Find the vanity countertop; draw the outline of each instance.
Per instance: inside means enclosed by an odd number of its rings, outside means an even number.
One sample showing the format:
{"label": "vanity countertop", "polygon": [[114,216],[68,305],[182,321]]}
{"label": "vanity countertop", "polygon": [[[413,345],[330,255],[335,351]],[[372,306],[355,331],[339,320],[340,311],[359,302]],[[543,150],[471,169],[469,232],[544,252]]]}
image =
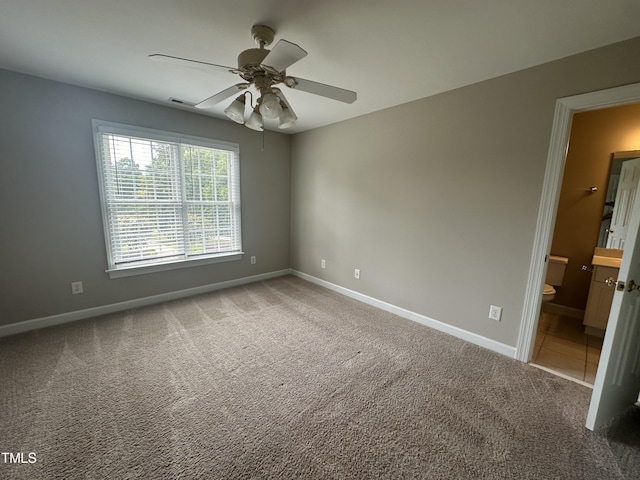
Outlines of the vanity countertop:
{"label": "vanity countertop", "polygon": [[611,257],[598,255],[594,255],[592,259],[592,265],[598,266],[602,266],[620,268],[622,258]]}

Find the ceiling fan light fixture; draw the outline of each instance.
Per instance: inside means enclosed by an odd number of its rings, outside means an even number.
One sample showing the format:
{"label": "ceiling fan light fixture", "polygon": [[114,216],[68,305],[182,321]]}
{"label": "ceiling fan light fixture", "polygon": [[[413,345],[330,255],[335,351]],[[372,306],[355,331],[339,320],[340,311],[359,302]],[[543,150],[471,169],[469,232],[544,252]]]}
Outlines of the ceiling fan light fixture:
{"label": "ceiling fan light fixture", "polygon": [[[239,54],[237,68],[175,56],[160,54],[148,55],[151,60],[165,62],[207,70],[213,69],[240,76],[243,81],[225,89],[193,105],[199,109],[219,108],[219,104],[241,91],[250,94],[250,110],[257,102],[258,108],[249,113],[252,129],[264,131],[264,120],[278,120],[280,129],[289,128],[295,124],[297,117],[282,92],[277,86],[281,84],[288,88],[351,104],[358,98],[356,92],[321,83],[287,75],[287,69],[306,56],[307,52],[297,44],[281,39],[269,50],[264,47],[271,45],[275,37],[275,29],[265,25],[254,25],[250,33],[260,48],[245,49]],[[247,98],[241,95],[224,110],[225,115],[235,122],[246,125],[244,113]],[[252,92],[260,96],[256,102]]]}
{"label": "ceiling fan light fixture", "polygon": [[263,95],[260,100],[260,105],[259,110],[261,114],[264,118],[271,119],[277,119],[280,115],[282,113],[282,109],[280,105],[280,99],[273,93],[270,92]]}
{"label": "ceiling fan light fixture", "polygon": [[240,94],[224,111],[225,115],[235,122],[241,124],[245,123],[244,117],[245,103],[245,96]]}
{"label": "ceiling fan light fixture", "polygon": [[245,124],[245,126],[251,129],[258,131],[264,131],[264,126],[262,116],[259,112],[257,105],[249,117],[249,118]]}
{"label": "ceiling fan light fixture", "polygon": [[279,128],[284,129],[288,128],[294,125],[297,121],[297,117],[289,107],[285,105],[281,105],[282,111],[279,117]]}

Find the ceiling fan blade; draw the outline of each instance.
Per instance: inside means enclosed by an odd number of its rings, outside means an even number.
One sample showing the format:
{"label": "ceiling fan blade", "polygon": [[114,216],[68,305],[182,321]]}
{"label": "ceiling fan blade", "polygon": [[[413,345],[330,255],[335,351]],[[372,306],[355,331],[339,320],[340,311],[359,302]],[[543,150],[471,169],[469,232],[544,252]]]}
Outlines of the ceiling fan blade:
{"label": "ceiling fan blade", "polygon": [[292,81],[286,81],[285,84],[291,88],[309,93],[318,95],[346,103],[352,104],[357,98],[357,93],[353,91],[348,90],[337,87],[324,84],[295,77],[287,77],[287,80],[291,79]]}
{"label": "ceiling fan blade", "polygon": [[160,54],[152,54],[148,56],[151,60],[168,63],[196,68],[206,71],[217,71],[224,70],[230,72],[234,72],[235,68],[204,62],[178,57]]}
{"label": "ceiling fan blade", "polygon": [[230,87],[206,99],[201,102],[194,105],[196,108],[203,109],[210,108],[214,106],[224,100],[232,96],[236,93],[247,88],[250,84],[241,83]]}
{"label": "ceiling fan blade", "polygon": [[289,102],[284,95],[284,94],[281,89],[276,87],[272,87],[272,89],[277,95],[280,99],[287,107],[291,109],[291,106]]}
{"label": "ceiling fan blade", "polygon": [[306,56],[307,52],[296,44],[283,40],[279,40],[273,48],[267,55],[262,62],[262,65],[270,67],[279,72],[283,72],[287,68]]}

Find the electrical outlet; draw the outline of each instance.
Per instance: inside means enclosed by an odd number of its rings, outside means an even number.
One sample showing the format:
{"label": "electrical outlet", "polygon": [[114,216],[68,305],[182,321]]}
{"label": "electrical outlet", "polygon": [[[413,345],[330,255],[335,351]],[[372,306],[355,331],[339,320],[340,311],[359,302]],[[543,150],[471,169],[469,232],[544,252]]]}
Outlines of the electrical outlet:
{"label": "electrical outlet", "polygon": [[354,274],[355,279],[360,279],[360,269],[355,269]]}
{"label": "electrical outlet", "polygon": [[256,264],[256,256],[251,256],[250,259],[250,263],[252,264]]}
{"label": "electrical outlet", "polygon": [[491,305],[490,308],[489,315],[489,319],[500,321],[502,312],[502,307]]}
{"label": "electrical outlet", "polygon": [[321,262],[321,268],[324,269],[326,268],[326,263],[325,259],[322,259]]}
{"label": "electrical outlet", "polygon": [[71,290],[72,294],[82,294],[83,292],[83,286],[82,281],[78,281],[74,282],[71,282]]}

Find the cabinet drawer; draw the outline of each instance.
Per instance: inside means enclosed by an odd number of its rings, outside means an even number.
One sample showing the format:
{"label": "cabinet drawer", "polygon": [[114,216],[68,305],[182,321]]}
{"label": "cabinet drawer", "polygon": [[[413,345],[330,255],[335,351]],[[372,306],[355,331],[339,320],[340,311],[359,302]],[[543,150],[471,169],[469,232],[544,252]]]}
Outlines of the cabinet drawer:
{"label": "cabinet drawer", "polygon": [[604,282],[607,278],[611,277],[615,280],[617,280],[619,269],[614,267],[596,266],[593,273],[594,276],[592,281],[600,283]]}

